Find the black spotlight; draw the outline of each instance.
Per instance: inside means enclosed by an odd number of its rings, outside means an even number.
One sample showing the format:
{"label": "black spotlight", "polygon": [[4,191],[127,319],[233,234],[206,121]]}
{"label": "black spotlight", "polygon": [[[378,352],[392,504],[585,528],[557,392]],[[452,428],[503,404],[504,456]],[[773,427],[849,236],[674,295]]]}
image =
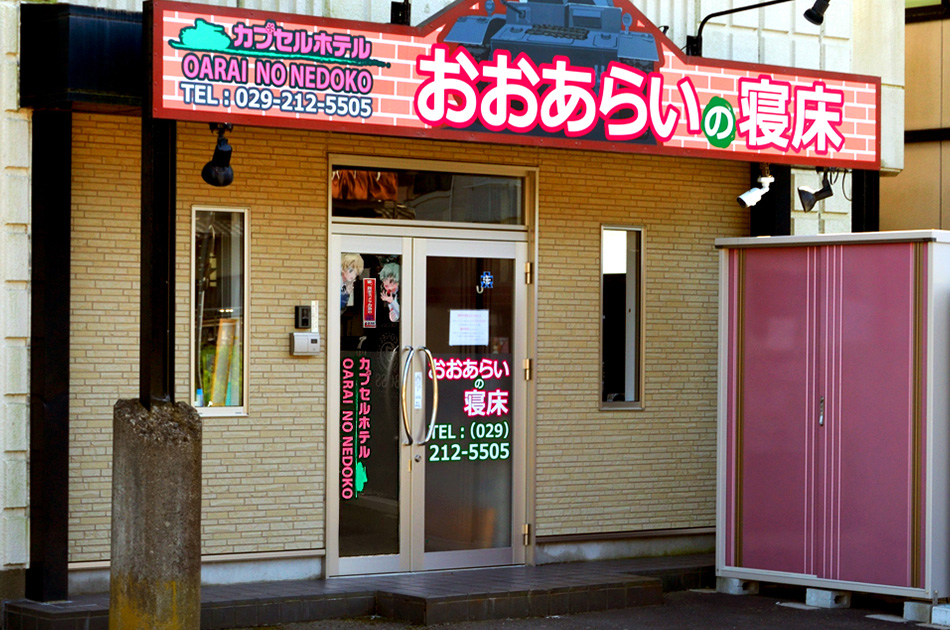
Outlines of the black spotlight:
{"label": "black spotlight", "polygon": [[201,172],[202,179],[210,185],[218,187],[228,186],[233,182],[234,174],[230,164],[232,149],[224,135],[226,131],[230,131],[234,126],[230,123],[210,123],[212,132],[217,132],[218,136],[217,143],[211,160],[203,168]]}
{"label": "black spotlight", "polygon": [[804,16],[807,20],[816,25],[821,25],[823,22],[825,12],[829,5],[829,0],[816,0],[812,8],[805,11]]}
{"label": "black spotlight", "polygon": [[802,186],[798,188],[798,192],[803,208],[805,212],[811,211],[818,202],[833,196],[832,186],[829,179],[828,171],[819,167],[818,171],[822,176],[822,188],[816,191],[810,187],[806,186]]}

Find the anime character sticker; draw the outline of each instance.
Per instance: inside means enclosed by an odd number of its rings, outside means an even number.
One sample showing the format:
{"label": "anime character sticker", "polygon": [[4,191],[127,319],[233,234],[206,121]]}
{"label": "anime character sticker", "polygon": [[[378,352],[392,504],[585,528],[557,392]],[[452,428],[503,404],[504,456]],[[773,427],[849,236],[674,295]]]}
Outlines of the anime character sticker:
{"label": "anime character sticker", "polygon": [[341,311],[352,303],[352,298],[355,280],[364,271],[364,263],[363,259],[359,254],[353,253],[343,253],[341,259],[341,276],[340,309]]}
{"label": "anime character sticker", "polygon": [[378,274],[383,288],[380,294],[381,300],[387,303],[389,311],[389,319],[393,322],[398,322],[400,317],[400,308],[398,300],[398,295],[400,279],[400,267],[398,263],[391,262],[384,265]]}

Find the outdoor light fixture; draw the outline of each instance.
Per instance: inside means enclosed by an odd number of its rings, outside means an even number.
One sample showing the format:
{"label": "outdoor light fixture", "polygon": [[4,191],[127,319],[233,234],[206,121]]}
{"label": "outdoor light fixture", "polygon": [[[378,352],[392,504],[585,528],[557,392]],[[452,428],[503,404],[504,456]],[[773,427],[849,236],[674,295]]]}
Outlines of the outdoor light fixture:
{"label": "outdoor light fixture", "polygon": [[812,8],[805,11],[804,16],[808,21],[816,25],[821,25],[823,22],[825,12],[829,5],[829,0],[816,0]]}
{"label": "outdoor light fixture", "polygon": [[818,202],[833,196],[832,185],[829,178],[829,171],[820,167],[816,169],[818,173],[822,175],[822,187],[817,191],[807,186],[802,186],[798,188],[798,192],[803,208],[805,212],[811,211]]}
{"label": "outdoor light fixture", "polygon": [[[751,5],[715,12],[704,17],[695,36],[687,36],[686,49],[686,54],[693,56],[702,56],[702,32],[706,22],[712,18],[731,14],[743,11],[761,8],[772,5],[793,1],[794,0],[770,0]],[[816,25],[821,25],[823,21],[823,15],[829,5],[829,0],[816,0],[813,7],[805,12],[804,17]]]}
{"label": "outdoor light fixture", "polygon": [[761,164],[761,175],[757,180],[761,186],[753,188],[738,196],[737,201],[740,207],[744,208],[748,208],[756,205],[769,190],[769,186],[774,180],[770,173],[768,164]]}
{"label": "outdoor light fixture", "polygon": [[218,136],[217,143],[211,160],[203,168],[201,172],[202,179],[210,185],[218,187],[228,186],[233,182],[234,176],[233,170],[230,164],[232,149],[224,135],[226,131],[231,131],[234,126],[230,123],[210,123],[211,132],[216,132]]}

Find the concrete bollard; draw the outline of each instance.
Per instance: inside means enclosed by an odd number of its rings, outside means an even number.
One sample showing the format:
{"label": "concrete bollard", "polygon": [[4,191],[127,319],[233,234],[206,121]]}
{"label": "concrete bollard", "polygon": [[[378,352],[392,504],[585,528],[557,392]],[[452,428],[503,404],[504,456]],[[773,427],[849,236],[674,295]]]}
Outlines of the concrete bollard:
{"label": "concrete bollard", "polygon": [[201,420],[194,408],[182,403],[153,403],[151,411],[145,409],[138,400],[119,400],[114,407],[111,564],[109,630],[198,630],[200,621]]}

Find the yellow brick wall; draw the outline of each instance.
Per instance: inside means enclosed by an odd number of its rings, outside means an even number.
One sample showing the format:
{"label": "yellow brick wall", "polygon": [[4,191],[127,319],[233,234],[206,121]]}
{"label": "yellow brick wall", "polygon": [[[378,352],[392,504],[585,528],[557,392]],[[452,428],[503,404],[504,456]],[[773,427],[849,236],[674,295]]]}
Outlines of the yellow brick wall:
{"label": "yellow brick wall", "polygon": [[112,406],[120,398],[132,398],[138,395],[139,238],[140,224],[139,170],[141,146],[137,121],[125,118],[74,116],[73,145],[70,347],[70,398],[69,561],[107,559],[109,552],[111,480]]}
{"label": "yellow brick wall", "polygon": [[[264,129],[242,128],[232,138],[235,183],[225,188],[212,188],[199,179],[202,166],[210,159],[216,138],[205,125],[179,125],[178,187],[179,217],[178,278],[179,309],[178,398],[188,400],[188,314],[190,220],[192,204],[248,208],[250,268],[248,356],[248,416],[240,418],[208,417],[204,420],[202,544],[204,553],[240,553],[324,548],[325,439],[325,360],[289,356],[288,333],[293,331],[294,306],[318,299],[325,303],[327,223],[326,210],[326,166],[322,139],[312,133],[278,133]],[[320,310],[324,326],[326,308]]]}
{"label": "yellow brick wall", "polygon": [[[246,128],[232,142],[238,175],[233,186],[215,190],[199,180],[200,167],[210,158],[215,138],[204,125],[179,125],[177,296],[176,398],[188,401],[191,207],[195,204],[247,208],[251,238],[249,327],[249,416],[238,418],[207,417],[203,424],[203,552],[230,553],[323,548],[325,361],[289,357],[287,335],[293,328],[293,306],[326,295],[326,163],[320,137],[302,132],[280,136],[270,131]],[[137,119],[77,114],[74,128],[73,269],[71,387],[71,442],[70,561],[98,560],[109,557],[111,407],[117,398],[136,397],[138,392],[139,128]],[[325,309],[321,309],[321,321],[325,328]]]}
{"label": "yellow brick wall", "polygon": [[[343,153],[540,167],[538,300],[539,311],[536,490],[538,535],[712,525],[714,512],[717,268],[713,238],[745,234],[748,216],[735,205],[734,196],[748,185],[748,166],[736,163],[428,141],[238,127],[230,136],[236,183],[222,190],[206,186],[198,177],[215,144],[206,125],[179,123],[176,396],[188,400],[190,226],[192,204],[247,207],[250,235],[249,416],[204,419],[203,552],[230,553],[324,548],[325,360],[289,357],[286,336],[293,328],[293,305],[321,299],[320,326],[326,332],[326,154]],[[71,400],[70,561],[108,558],[112,405],[116,399],[137,396],[138,336],[139,125],[137,119],[77,114],[74,126]],[[644,227],[646,254],[646,380],[643,411],[599,411],[599,243],[601,223]]]}
{"label": "yellow brick wall", "polygon": [[[536,529],[538,535],[613,532],[714,525],[715,503],[718,260],[713,239],[748,234],[748,211],[739,210],[734,197],[748,187],[748,164],[593,153],[543,152],[540,156],[539,352],[538,357]],[[600,228],[602,224],[642,227],[646,260],[644,272],[645,380],[642,411],[599,411]]]}

